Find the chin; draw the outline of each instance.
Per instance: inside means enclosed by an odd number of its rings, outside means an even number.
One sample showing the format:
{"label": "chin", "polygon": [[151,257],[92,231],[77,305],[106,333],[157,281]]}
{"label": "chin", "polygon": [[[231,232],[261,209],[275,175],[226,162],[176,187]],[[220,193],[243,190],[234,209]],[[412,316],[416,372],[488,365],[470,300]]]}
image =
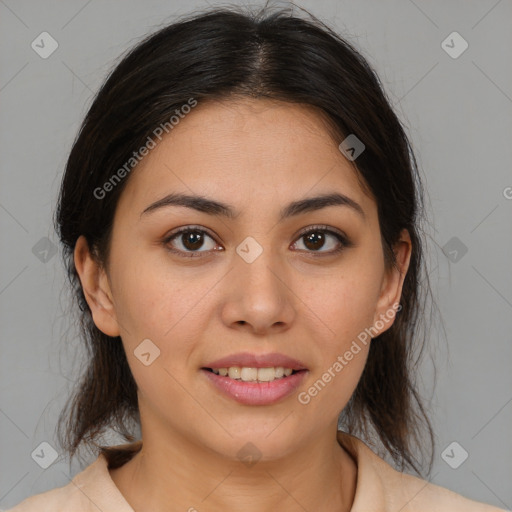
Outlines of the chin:
{"label": "chin", "polygon": [[294,440],[289,430],[283,426],[276,427],[280,422],[276,422],[272,427],[266,426],[259,428],[254,428],[254,423],[251,428],[241,425],[235,429],[226,429],[232,434],[232,438],[227,434],[220,435],[217,441],[211,446],[211,437],[208,443],[211,449],[221,456],[236,461],[265,461],[278,460],[299,449],[300,443],[299,439]]}

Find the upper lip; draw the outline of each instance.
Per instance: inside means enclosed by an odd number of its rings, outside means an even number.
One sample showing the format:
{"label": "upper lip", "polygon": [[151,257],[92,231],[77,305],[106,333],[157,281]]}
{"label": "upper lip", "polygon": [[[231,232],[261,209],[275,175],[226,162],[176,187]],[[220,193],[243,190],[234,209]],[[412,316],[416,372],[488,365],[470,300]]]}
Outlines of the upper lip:
{"label": "upper lip", "polygon": [[230,355],[207,363],[203,368],[227,368],[236,366],[241,367],[263,368],[278,367],[290,368],[294,370],[307,370],[306,366],[298,360],[279,353],[255,354],[245,352]]}

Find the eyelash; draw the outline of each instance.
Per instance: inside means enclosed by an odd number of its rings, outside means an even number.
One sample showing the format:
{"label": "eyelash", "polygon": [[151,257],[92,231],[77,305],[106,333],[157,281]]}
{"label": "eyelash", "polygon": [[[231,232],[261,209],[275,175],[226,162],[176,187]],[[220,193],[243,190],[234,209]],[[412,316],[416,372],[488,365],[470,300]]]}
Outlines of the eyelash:
{"label": "eyelash", "polygon": [[[340,232],[335,231],[327,226],[323,225],[317,225],[306,229],[299,234],[296,240],[298,241],[307,235],[320,232],[326,234],[332,235],[340,242],[340,246],[336,249],[329,251],[305,251],[321,257],[324,256],[328,256],[337,254],[346,249],[353,246],[353,244],[345,235]],[[168,252],[177,254],[182,257],[186,258],[199,257],[203,257],[201,253],[209,253],[212,251],[184,251],[175,249],[170,247],[169,243],[180,235],[184,233],[194,232],[204,234],[214,239],[207,231],[193,226],[186,226],[175,231],[165,238],[162,242]]]}

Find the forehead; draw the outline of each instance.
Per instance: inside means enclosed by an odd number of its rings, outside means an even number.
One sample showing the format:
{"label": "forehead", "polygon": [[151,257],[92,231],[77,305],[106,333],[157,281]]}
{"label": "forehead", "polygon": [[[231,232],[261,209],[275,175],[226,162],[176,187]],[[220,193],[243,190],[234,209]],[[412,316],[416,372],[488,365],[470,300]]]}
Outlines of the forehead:
{"label": "forehead", "polygon": [[372,202],[362,189],[353,163],[348,161],[339,150],[330,127],[316,109],[310,106],[258,99],[243,99],[234,101],[209,101],[198,105],[188,114],[149,152],[132,172],[120,200],[119,208],[130,205],[142,211],[144,205],[170,192],[202,194],[243,207],[259,202],[267,205],[270,196],[275,204],[318,192],[327,192],[334,188],[369,208]]}

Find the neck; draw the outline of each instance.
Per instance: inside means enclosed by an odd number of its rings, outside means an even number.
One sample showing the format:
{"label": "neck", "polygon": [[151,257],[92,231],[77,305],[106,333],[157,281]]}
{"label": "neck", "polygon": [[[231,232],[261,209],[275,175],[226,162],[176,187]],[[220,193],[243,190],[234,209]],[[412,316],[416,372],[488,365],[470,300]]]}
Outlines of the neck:
{"label": "neck", "polygon": [[293,453],[279,459],[267,460],[257,460],[251,464],[224,458],[174,433],[172,442],[167,438],[163,444],[159,436],[146,436],[142,449],[128,462],[121,467],[110,471],[112,479],[135,512],[146,510],[157,512],[208,510],[213,512],[242,509],[246,512],[269,512],[278,509],[282,512],[292,512],[308,510],[347,511],[351,509],[355,493],[357,468],[353,458],[338,444],[335,429],[332,435],[313,440]]}

